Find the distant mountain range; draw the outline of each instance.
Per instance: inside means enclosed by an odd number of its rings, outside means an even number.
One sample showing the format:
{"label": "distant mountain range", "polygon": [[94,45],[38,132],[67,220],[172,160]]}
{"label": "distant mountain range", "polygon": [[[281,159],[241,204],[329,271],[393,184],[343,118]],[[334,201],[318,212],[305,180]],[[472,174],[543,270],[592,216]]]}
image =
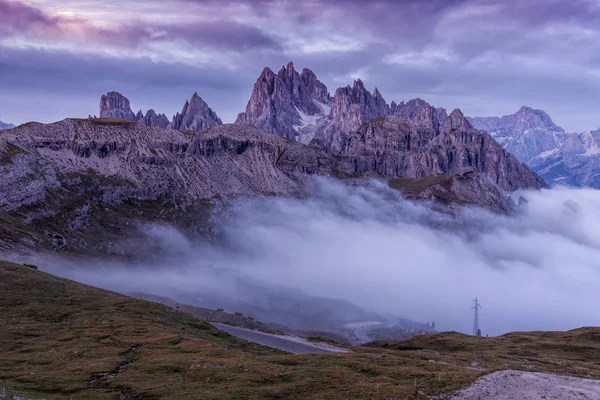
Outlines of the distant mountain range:
{"label": "distant mountain range", "polygon": [[[437,108],[420,99],[388,104],[376,88],[370,93],[360,79],[345,87],[338,88],[332,96],[326,87],[311,70],[306,68],[299,73],[291,62],[276,73],[266,67],[256,81],[245,111],[238,115],[235,125],[251,125],[269,133],[323,149],[330,153],[344,154],[349,151],[347,143],[363,125],[379,117],[384,118],[389,122],[396,118],[407,121],[411,126],[431,130],[430,134],[421,132],[409,140],[408,148],[424,143],[439,135],[448,115],[444,108]],[[469,125],[462,130],[474,129],[486,131],[505,149],[551,184],[600,188],[600,130],[581,133],[568,133],[554,123],[546,112],[522,106],[515,114],[499,117],[487,117],[467,118]],[[160,128],[199,131],[222,124],[215,112],[196,94],[171,121],[165,115],[149,110],[145,116],[141,110],[136,115],[131,111],[128,99],[115,91],[102,97],[100,116],[121,118]],[[379,154],[377,163],[385,159],[385,166],[380,163],[376,169],[395,169],[398,177],[408,173],[415,176],[426,176],[434,171],[420,172],[413,159],[409,164],[397,154],[391,157],[390,143],[381,142],[368,150]],[[369,124],[372,127],[394,126],[399,129],[399,124]],[[449,173],[442,168],[434,173]],[[466,157],[475,157],[473,152]]]}
{"label": "distant mountain range", "polygon": [[523,106],[515,114],[499,117],[485,117],[467,118],[475,128],[488,131],[505,149],[516,156],[520,161],[525,163],[552,185],[566,185],[570,186],[600,188],[600,130],[588,131],[581,133],[568,133],[562,128],[555,124],[547,113],[541,110],[537,110]]}
{"label": "distant mountain range", "polygon": [[7,123],[0,121],[0,130],[13,128],[14,126],[13,124]]}

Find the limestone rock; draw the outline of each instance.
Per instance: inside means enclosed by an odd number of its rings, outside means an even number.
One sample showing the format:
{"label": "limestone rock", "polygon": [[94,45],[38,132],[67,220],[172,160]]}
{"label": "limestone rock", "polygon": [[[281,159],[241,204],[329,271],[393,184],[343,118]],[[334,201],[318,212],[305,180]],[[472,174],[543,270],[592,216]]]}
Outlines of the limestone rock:
{"label": "limestone rock", "polygon": [[172,129],[179,130],[196,131],[198,132],[203,131],[213,126],[222,125],[222,122],[217,115],[197,93],[194,93],[191,99],[184,104],[182,111],[174,116],[170,126]]}
{"label": "limestone rock", "polygon": [[459,110],[454,110],[443,124],[439,132],[425,125],[417,125],[408,120],[396,117],[382,117],[373,119],[359,128],[349,139],[341,154],[351,158],[355,173],[373,171],[391,178],[396,177],[415,178],[445,174],[461,174],[472,171],[482,175],[505,191],[529,188],[540,188],[548,186],[541,178],[507,152],[486,132],[474,130]]}
{"label": "limestone rock", "polygon": [[165,114],[158,114],[152,109],[147,111],[146,115],[143,114],[141,110],[138,112],[138,116],[137,121],[147,126],[156,127],[163,129],[168,128],[170,124],[169,120]]}
{"label": "limestone rock", "polygon": [[239,114],[235,123],[255,126],[265,131],[290,139],[306,143],[311,141],[315,131],[329,114],[331,101],[326,86],[318,80],[315,74],[310,69],[305,69],[299,75],[291,61],[276,74],[270,68],[265,68],[255,83],[250,99],[244,112]]}
{"label": "limestone rock", "polygon": [[101,97],[99,109],[99,114],[100,118],[118,118],[136,122],[136,117],[131,109],[129,100],[124,96],[118,92],[112,91]]}
{"label": "limestone rock", "polygon": [[333,98],[331,112],[327,122],[318,129],[311,143],[313,145],[322,147],[334,153],[339,152],[343,149],[350,134],[351,134],[363,124],[376,117],[381,116],[385,116],[389,114],[389,108],[382,96],[376,87],[372,93],[369,93],[360,79],[354,82],[353,87],[349,86],[337,89]]}
{"label": "limestone rock", "polygon": [[417,125],[420,125],[428,127],[438,131],[447,117],[446,111],[442,108],[435,108],[423,100],[417,98],[404,103],[397,104],[392,101],[390,108],[390,115],[405,119],[410,121]]}

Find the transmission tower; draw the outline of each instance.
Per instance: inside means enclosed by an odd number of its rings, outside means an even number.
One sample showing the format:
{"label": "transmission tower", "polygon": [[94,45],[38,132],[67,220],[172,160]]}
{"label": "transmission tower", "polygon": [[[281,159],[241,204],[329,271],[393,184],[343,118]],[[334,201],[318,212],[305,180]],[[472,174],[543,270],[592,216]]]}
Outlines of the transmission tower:
{"label": "transmission tower", "polygon": [[472,334],[474,335],[472,336],[478,336],[482,334],[480,334],[479,325],[479,310],[481,306],[478,302],[478,301],[477,297],[474,301],[475,305],[471,308],[474,310],[473,330]]}

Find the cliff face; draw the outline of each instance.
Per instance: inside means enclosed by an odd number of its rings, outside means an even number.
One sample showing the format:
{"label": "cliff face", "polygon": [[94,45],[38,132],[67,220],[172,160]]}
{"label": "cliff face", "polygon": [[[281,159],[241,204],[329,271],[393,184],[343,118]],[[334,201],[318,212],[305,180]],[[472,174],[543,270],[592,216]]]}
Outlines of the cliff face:
{"label": "cliff face", "polygon": [[[200,134],[189,131],[166,130],[119,119],[70,119],[51,124],[28,123],[0,134],[0,208],[3,212],[0,221],[20,233],[0,238],[0,248],[8,249],[37,246],[55,249],[109,249],[141,220],[168,221],[196,231],[205,229],[213,209],[240,197],[269,196],[304,196],[311,176],[317,175],[338,178],[394,178],[400,175],[408,179],[440,174],[458,174],[474,170],[478,181],[470,185],[456,186],[478,188],[482,191],[465,197],[466,190],[454,191],[462,203],[480,205],[502,213],[507,196],[499,188],[510,190],[525,187],[541,187],[544,183],[527,169],[522,169],[485,134],[465,128],[458,120],[449,120],[441,134],[430,128],[417,126],[398,117],[379,117],[364,124],[350,138],[341,155],[334,155],[320,148],[305,145],[244,125],[223,125],[211,127]],[[471,203],[474,195],[486,200]]]}
{"label": "cliff face", "polygon": [[311,142],[312,145],[319,146],[335,153],[339,152],[343,149],[350,134],[358,128],[361,124],[379,116],[384,116],[389,114],[389,108],[377,88],[371,94],[367,91],[362,81],[356,80],[352,87],[348,86],[344,88],[337,89],[332,101],[331,113],[328,118],[327,122],[318,128],[314,138]]}
{"label": "cliff face", "polygon": [[373,170],[388,177],[404,177],[415,178],[445,174],[461,174],[472,171],[483,176],[504,190],[510,191],[519,189],[547,187],[546,183],[526,166],[522,164],[513,156],[508,153],[486,132],[475,130],[463,116],[459,110],[454,110],[437,131],[428,123],[419,125],[398,117],[382,117],[373,119],[362,126],[350,137],[341,154],[351,158],[356,172],[360,173]]}
{"label": "cliff face", "polygon": [[114,91],[106,94],[101,97],[99,109],[99,114],[100,118],[118,118],[136,122],[136,116],[131,109],[129,100],[120,93]]}
{"label": "cliff face", "polygon": [[217,115],[197,93],[194,93],[191,99],[184,104],[182,112],[175,115],[170,126],[172,129],[181,130],[195,131],[199,132],[214,126],[222,125],[222,121]]}
{"label": "cliff face", "polygon": [[[124,120],[106,119],[69,120],[51,124],[30,123],[2,133],[0,137],[0,156],[2,171],[0,175],[0,208],[3,212],[0,222],[8,224],[23,234],[0,239],[0,247],[38,246],[56,249],[107,246],[135,225],[135,220],[163,220],[187,225],[198,222],[189,229],[200,230],[208,219],[209,209],[239,197],[264,195],[303,196],[305,181],[312,175],[345,176],[337,160],[319,150],[301,145],[247,126],[224,125],[213,127],[199,134],[154,128]],[[201,214],[204,220],[197,221]]]}

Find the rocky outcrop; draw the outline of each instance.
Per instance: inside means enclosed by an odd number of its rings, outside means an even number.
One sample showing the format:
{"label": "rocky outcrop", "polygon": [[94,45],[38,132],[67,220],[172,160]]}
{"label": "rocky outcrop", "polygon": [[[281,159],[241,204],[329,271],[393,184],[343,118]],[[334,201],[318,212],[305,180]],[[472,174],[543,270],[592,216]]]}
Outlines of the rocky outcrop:
{"label": "rocky outcrop", "polygon": [[148,110],[145,115],[141,109],[136,115],[131,111],[130,102],[126,97],[117,92],[110,92],[101,97],[100,106],[100,118],[117,118],[137,122],[146,126],[164,129],[170,128],[178,130],[197,131],[202,131],[216,125],[222,125],[222,121],[218,117],[216,113],[207,105],[197,93],[192,96],[191,100],[186,101],[181,113],[176,113],[171,123],[165,114],[158,114],[152,109]]}
{"label": "rocky outcrop", "polygon": [[166,129],[170,123],[165,114],[157,114],[154,110],[150,109],[145,115],[141,109],[136,115],[132,112],[129,99],[120,93],[112,91],[101,97],[99,114],[100,118],[117,118],[130,121],[134,121],[144,125]]}
{"label": "rocky outcrop", "polygon": [[414,123],[415,125],[424,126],[438,131],[447,117],[446,109],[440,108],[435,108],[423,100],[417,98],[404,103],[397,104],[392,101],[390,108],[390,115],[408,120]]}
{"label": "rocky outcrop", "polygon": [[458,175],[451,175],[447,174],[417,178],[394,178],[389,181],[390,187],[399,190],[409,199],[428,200],[433,201],[437,210],[444,212],[456,212],[460,206],[473,205],[489,209],[500,214],[510,214],[516,210],[517,206],[511,197],[501,191],[498,187],[482,176],[471,172]]}
{"label": "rocky outcrop", "polygon": [[165,114],[157,114],[153,109],[149,109],[144,116],[143,112],[140,110],[136,116],[137,122],[147,126],[155,127],[159,128],[164,129],[168,128],[170,124],[169,120]]}
{"label": "rocky outcrop", "polygon": [[314,138],[311,142],[312,145],[319,146],[335,153],[339,152],[343,149],[350,134],[364,123],[378,116],[385,116],[389,114],[389,108],[382,96],[376,87],[372,93],[368,92],[361,80],[356,80],[352,86],[337,89],[333,98],[331,112],[327,122],[318,128]]}
{"label": "rocky outcrop", "polygon": [[6,129],[10,129],[14,127],[14,125],[9,123],[5,123],[1,121],[0,122],[0,130]]}
{"label": "rocky outcrop", "polygon": [[129,100],[124,96],[118,92],[112,91],[101,97],[99,109],[99,114],[100,118],[118,118],[131,121],[136,121],[136,116],[131,109]]}
{"label": "rocky outcrop", "polygon": [[244,112],[239,114],[235,123],[255,126],[267,132],[304,143],[308,143],[313,138],[315,130],[329,114],[331,101],[326,86],[320,82],[311,70],[305,68],[299,75],[291,61],[276,74],[270,68],[265,68],[255,83],[250,99]]}
{"label": "rocky outcrop", "polygon": [[484,177],[502,189],[508,191],[529,188],[540,188],[548,186],[541,178],[503,149],[487,132],[475,130],[458,109],[454,110],[441,126],[439,132],[426,124],[418,125],[406,119],[395,117],[384,117],[376,118],[362,125],[356,132],[351,135],[341,154],[351,159],[356,173],[371,171],[390,177],[399,177],[416,178],[446,174],[463,174],[467,172],[474,172]]}
{"label": "rocky outcrop", "polygon": [[222,125],[222,122],[217,115],[197,93],[194,93],[191,99],[184,104],[182,111],[174,116],[170,128],[177,130],[195,131],[198,132],[203,131],[214,126]]}

